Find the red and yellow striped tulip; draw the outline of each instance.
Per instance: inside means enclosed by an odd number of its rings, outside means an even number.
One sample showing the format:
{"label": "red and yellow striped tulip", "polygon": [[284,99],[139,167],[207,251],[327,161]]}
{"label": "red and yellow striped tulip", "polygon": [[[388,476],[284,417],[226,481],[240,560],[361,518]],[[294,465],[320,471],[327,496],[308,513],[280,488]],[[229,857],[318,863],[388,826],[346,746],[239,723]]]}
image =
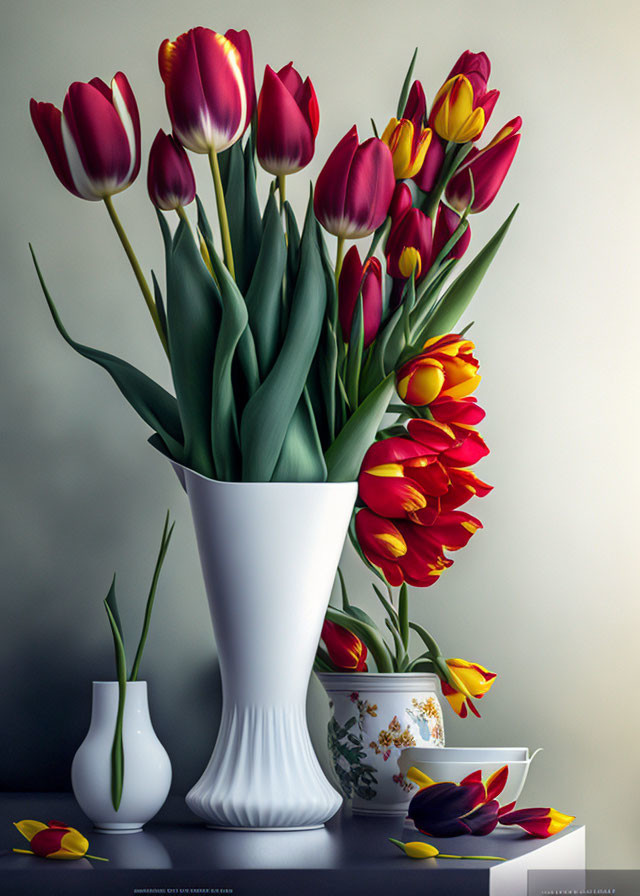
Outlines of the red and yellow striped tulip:
{"label": "red and yellow striped tulip", "polygon": [[[80,859],[86,856],[89,845],[88,840],[76,829],[57,821],[50,821],[46,824],[33,820],[23,820],[13,824],[17,829],[29,842],[32,850],[14,850],[14,852],[31,853],[42,858],[66,860]],[[91,855],[90,858],[100,858]]]}
{"label": "red and yellow striped tulip", "polygon": [[522,118],[516,117],[506,124],[486,147],[480,150],[472,149],[465,161],[448,183],[446,190],[446,198],[454,208],[463,211],[471,201],[471,177],[473,177],[474,198],[470,211],[474,213],[483,211],[492,203],[504,181],[515,156],[521,138],[520,129],[522,125]]}
{"label": "red and yellow striped tulip", "polygon": [[440,89],[435,98],[429,121],[430,125],[442,139],[456,143],[465,143],[477,139],[485,128],[485,113],[483,107],[474,107],[474,95],[472,85],[465,75],[459,74],[449,79]]}
{"label": "red and yellow striped tulip", "polygon": [[344,627],[325,619],[323,624],[321,636],[333,665],[340,671],[355,672],[367,672],[366,660],[367,656],[367,647],[360,639]]}
{"label": "red and yellow striped tulip", "polygon": [[428,128],[423,128],[407,118],[398,119],[392,117],[382,135],[381,139],[390,149],[393,160],[394,173],[396,180],[410,178],[417,174],[422,167],[432,138],[432,131]]}
{"label": "red and yellow striped tulip", "polygon": [[399,585],[404,582],[420,587],[428,587],[435,584],[443,571],[452,565],[453,561],[445,556],[444,550],[458,550],[466,545],[472,536],[482,525],[479,520],[462,511],[441,512],[434,525],[421,525],[405,520],[397,519],[391,520],[379,516],[367,508],[363,508],[356,516],[356,535],[364,554],[371,564],[381,569],[390,585]]}
{"label": "red and yellow striped tulip", "polygon": [[533,837],[545,839],[565,829],[569,824],[575,820],[575,816],[566,815],[550,807],[548,808],[534,808],[518,810],[499,815],[499,823],[505,825],[518,825]]}
{"label": "red and yellow striped tulip", "polygon": [[456,399],[465,397],[475,390],[481,379],[477,372],[479,365],[472,352],[475,347],[473,342],[455,334],[449,334],[445,336],[431,338],[424,345],[424,352],[401,367],[397,374],[397,391],[402,400],[414,406],[429,405],[439,397]]}
{"label": "red and yellow striped tulip", "polygon": [[455,399],[444,396],[438,398],[429,405],[430,412],[436,421],[449,424],[475,425],[483,420],[485,416],[485,412],[477,402],[476,398],[472,396],[467,396],[460,399]]}
{"label": "red and yellow striped tulip", "polygon": [[407,426],[409,434],[413,439],[430,448],[433,439],[434,427],[446,427],[455,436],[455,443],[440,453],[440,460],[450,466],[455,467],[466,467],[471,466],[490,453],[489,448],[475,428],[471,426],[456,423],[446,424],[440,424],[435,421],[431,421],[420,419],[413,419],[408,422]]}
{"label": "red and yellow striped tulip", "polygon": [[263,84],[258,101],[256,152],[261,166],[270,173],[279,176],[295,173],[308,165],[314,154],[316,137],[319,125],[319,106],[313,85],[309,77],[304,81],[291,62],[276,73],[266,65]]}
{"label": "red and yellow striped tulip", "polygon": [[361,295],[364,327],[364,348],[368,347],[376,337],[380,326],[382,315],[382,267],[380,262],[374,255],[368,259],[362,265],[357,247],[354,244],[346,254],[339,277],[338,290],[338,314],[344,342],[350,342],[353,318],[360,294]]}
{"label": "red and yellow striped tulip", "polygon": [[199,153],[221,152],[241,138],[251,118],[252,93],[255,98],[255,90],[250,40],[246,32],[233,32],[236,42],[244,45],[243,54],[230,37],[202,27],[197,27],[182,34],[173,41],[163,40],[159,50],[159,71],[164,84],[167,106],[175,137],[189,150]]}
{"label": "red and yellow striped tulip", "polygon": [[93,201],[102,200],[127,188],[136,179],[140,166],[140,122],[136,101],[126,76],[119,71],[108,85],[98,77],[87,83],[75,82],[69,87],[61,111],[50,103],[30,101],[30,111],[33,123],[46,151],[55,174],[66,189],[78,197]]}
{"label": "red and yellow striped tulip", "polygon": [[333,150],[318,177],[314,192],[314,211],[317,218],[327,231],[343,239],[357,239],[373,233],[385,220],[395,187],[393,160],[389,149],[379,138],[369,138],[360,145],[355,124]]}
{"label": "red and yellow striped tulip", "polygon": [[491,71],[491,63],[485,52],[475,53],[468,50],[462,53],[450,72],[447,80],[461,74],[467,78],[472,86],[474,97],[474,108],[481,107],[484,112],[484,119],[485,127],[489,120],[499,97],[499,90],[488,90],[488,83]]}
{"label": "red and yellow striped tulip", "polygon": [[196,187],[193,171],[185,149],[172,135],[167,135],[163,130],[159,130],[151,147],[149,158],[147,183],[150,199],[156,207],[165,210],[175,210],[191,203],[195,199]]}
{"label": "red and yellow striped tulip", "polygon": [[480,715],[470,698],[481,699],[490,689],[496,677],[496,673],[491,672],[481,665],[457,658],[445,660],[450,674],[450,681],[441,681],[442,692],[455,712],[462,718],[466,718],[469,708],[478,718]]}

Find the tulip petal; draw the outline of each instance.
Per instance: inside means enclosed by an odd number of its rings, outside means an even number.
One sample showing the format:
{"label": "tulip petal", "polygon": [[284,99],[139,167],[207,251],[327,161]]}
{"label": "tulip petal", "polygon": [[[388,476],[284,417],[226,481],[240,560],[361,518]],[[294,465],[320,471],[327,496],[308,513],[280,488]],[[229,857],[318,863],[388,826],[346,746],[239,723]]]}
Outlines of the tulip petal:
{"label": "tulip petal", "polygon": [[62,112],[51,103],[39,103],[31,98],[30,105],[30,111],[33,123],[44,147],[55,174],[66,189],[80,198],[85,198],[78,190],[74,182],[65,150],[62,134]]}
{"label": "tulip petal", "polygon": [[35,834],[43,830],[47,829],[47,825],[41,822],[33,820],[24,820],[14,823],[14,825],[21,834],[29,841],[35,836]]}
{"label": "tulip petal", "polygon": [[120,119],[128,141],[131,159],[130,166],[125,179],[127,184],[131,183],[139,172],[141,156],[141,136],[139,114],[136,101],[127,78],[122,72],[118,72],[112,80],[111,85],[112,101],[115,109]]}
{"label": "tulip petal", "polygon": [[256,107],[256,95],[254,69],[252,47],[250,36],[247,30],[238,31],[230,29],[225,32],[225,36],[236,48],[240,55],[241,66],[246,95],[246,112],[244,129],[246,130],[250,122],[254,111]]}

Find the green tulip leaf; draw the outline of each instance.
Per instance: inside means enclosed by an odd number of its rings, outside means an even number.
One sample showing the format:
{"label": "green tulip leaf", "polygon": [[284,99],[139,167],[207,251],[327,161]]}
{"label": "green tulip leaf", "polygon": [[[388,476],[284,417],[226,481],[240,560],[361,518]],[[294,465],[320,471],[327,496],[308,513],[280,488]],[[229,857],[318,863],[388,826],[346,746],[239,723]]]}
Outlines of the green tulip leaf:
{"label": "green tulip leaf", "polygon": [[306,389],[305,389],[291,420],[272,479],[281,482],[326,482],[327,472],[312,406]]}
{"label": "green tulip leaf", "polygon": [[362,294],[360,294],[357,301],[353,316],[347,362],[346,381],[345,385],[350,407],[355,410],[358,406],[359,385],[364,347],[364,320]]}
{"label": "green tulip leaf", "polygon": [[125,361],[117,357],[77,342],[71,338],[63,324],[45,282],[32,247],[30,247],[34,263],[41,287],[57,330],[63,338],[77,353],[99,365],[108,372],[125,398],[142,419],[148,425],[157,433],[166,447],[170,456],[180,463],[184,461],[184,438],[176,399],[146,375]]}
{"label": "green tulip leaf", "polygon": [[244,299],[233,279],[215,251],[210,256],[215,276],[219,284],[222,307],[222,314],[213,367],[212,406],[211,418],[212,422],[211,440],[214,463],[218,478],[228,481],[237,479],[240,471],[237,462],[239,458],[239,436],[232,375],[232,364],[238,344],[248,324],[248,314]]}
{"label": "green tulip leaf", "polygon": [[285,338],[277,358],[267,377],[246,405],[241,422],[241,440],[243,463],[243,480],[248,481],[269,481],[274,473],[290,423],[303,391],[318,344],[326,308],[326,294],[316,236],[316,223],[310,198],[301,245],[299,271],[293,296]]}
{"label": "green tulip leaf", "polygon": [[393,394],[395,386],[395,373],[390,373],[367,397],[347,421],[335,440],[325,454],[330,481],[353,481],[357,479],[362,461],[369,446],[374,442],[378,428]]}
{"label": "green tulip leaf", "polygon": [[115,592],[115,574],[110,589],[104,603],[111,628],[114,641],[118,687],[118,702],[115,727],[111,753],[111,796],[114,809],[118,810],[122,798],[124,774],[124,754],[122,733],[124,709],[126,696],[126,658],[121,625],[118,613]]}
{"label": "green tulip leaf", "polygon": [[414,52],[404,81],[402,87],[397,107],[396,118],[399,119],[402,117],[407,101],[411,83],[411,80],[418,52],[417,46]]}
{"label": "green tulip leaf", "polygon": [[215,476],[211,444],[213,371],[215,350],[221,319],[221,296],[211,275],[204,263],[187,224],[181,220],[174,236],[167,274],[167,319],[172,372],[185,438],[185,464],[197,472],[211,478]]}
{"label": "green tulip leaf", "polygon": [[271,196],[268,201],[264,217],[264,227],[262,241],[251,284],[246,295],[246,301],[251,331],[253,335],[261,380],[264,381],[272,368],[280,347],[282,295],[282,284],[286,266],[287,250],[281,219],[275,198]]}
{"label": "green tulip leaf", "polygon": [[409,607],[408,590],[406,582],[403,582],[399,592],[398,607],[398,617],[400,633],[405,650],[408,650],[409,644]]}
{"label": "green tulip leaf", "polygon": [[440,648],[434,638],[423,627],[418,624],[413,622],[409,622],[409,628],[415,630],[427,648],[431,659],[435,660],[442,655]]}
{"label": "green tulip leaf", "polygon": [[517,204],[513,210],[499,229],[452,284],[444,294],[430,319],[425,338],[429,338],[453,332],[456,324],[468,306],[505,237],[518,208]]}

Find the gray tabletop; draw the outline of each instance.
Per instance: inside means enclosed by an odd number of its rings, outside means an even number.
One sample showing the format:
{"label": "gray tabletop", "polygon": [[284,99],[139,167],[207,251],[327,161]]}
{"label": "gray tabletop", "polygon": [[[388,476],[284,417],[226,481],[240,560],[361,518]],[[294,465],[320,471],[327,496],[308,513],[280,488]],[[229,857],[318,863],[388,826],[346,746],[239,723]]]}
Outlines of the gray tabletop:
{"label": "gray tabletop", "polygon": [[[208,830],[190,813],[181,797],[171,796],[157,817],[141,833],[124,835],[96,834],[70,794],[12,794],[0,795],[0,892],[5,896],[44,894],[51,896],[92,896],[153,893],[191,893],[281,896],[328,894],[335,896],[409,894],[489,896],[526,896],[527,868],[584,868],[584,828],[575,825],[548,841],[535,840],[512,828],[499,829],[490,836],[430,839],[442,853],[487,854],[505,857],[507,862],[439,860],[410,860],[388,841],[388,836],[403,840],[426,839],[405,827],[402,819],[354,817],[345,808],[321,830],[294,832],[251,832]],[[11,823],[27,818],[42,820],[57,819],[81,830],[90,839],[90,853],[110,859],[107,863],[83,859],[64,863],[11,853],[12,847],[29,847]]]}

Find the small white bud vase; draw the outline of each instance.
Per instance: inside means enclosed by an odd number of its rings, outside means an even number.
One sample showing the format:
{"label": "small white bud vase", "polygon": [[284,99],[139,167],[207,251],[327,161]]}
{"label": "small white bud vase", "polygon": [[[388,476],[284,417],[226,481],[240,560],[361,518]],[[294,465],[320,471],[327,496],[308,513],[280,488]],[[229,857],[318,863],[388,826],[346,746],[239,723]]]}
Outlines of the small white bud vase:
{"label": "small white bud vase", "polygon": [[320,827],[339,810],[342,800],[323,773],[313,749],[306,721],[306,694],[324,618],[357,492],[357,483],[300,482],[222,482],[209,479],[173,463],[189,498],[220,663],[223,703],[219,734],[208,766],[185,798],[190,809],[213,827],[278,830]]}
{"label": "small white bud vase", "polygon": [[437,693],[439,678],[431,673],[317,673],[328,694],[332,713],[328,728],[328,743],[336,773],[345,798],[351,799],[353,814],[370,815],[406,815],[409,802],[418,788],[403,775],[398,763],[402,750],[412,747],[444,747],[444,732],[442,712]]}
{"label": "small white bud vase", "polygon": [[117,812],[113,806],[111,792],[111,753],[116,722],[119,690],[116,681],[94,681],[93,686],[92,711],[89,729],[73,760],[71,774],[73,791],[80,808],[91,820],[98,831],[105,833],[132,833],[141,831],[144,824],[156,815],[168,796],[172,775],[170,759],[154,732],[149,713],[146,681],[127,682],[123,722],[124,773],[122,799]]}

